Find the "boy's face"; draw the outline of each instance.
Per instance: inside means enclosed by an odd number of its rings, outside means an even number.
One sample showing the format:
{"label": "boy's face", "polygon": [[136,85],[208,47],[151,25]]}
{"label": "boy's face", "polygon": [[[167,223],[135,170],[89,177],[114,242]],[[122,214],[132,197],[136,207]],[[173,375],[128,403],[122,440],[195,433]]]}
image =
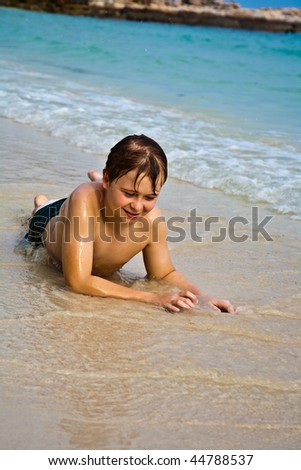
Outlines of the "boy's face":
{"label": "boy's face", "polygon": [[152,182],[148,176],[143,175],[139,176],[135,186],[136,171],[133,170],[116,180],[109,182],[107,174],[104,171],[103,180],[103,187],[105,190],[105,205],[107,212],[111,215],[124,218],[129,221],[139,217],[144,216],[154,208],[161,188],[161,184],[157,184],[156,193],[153,192]]}

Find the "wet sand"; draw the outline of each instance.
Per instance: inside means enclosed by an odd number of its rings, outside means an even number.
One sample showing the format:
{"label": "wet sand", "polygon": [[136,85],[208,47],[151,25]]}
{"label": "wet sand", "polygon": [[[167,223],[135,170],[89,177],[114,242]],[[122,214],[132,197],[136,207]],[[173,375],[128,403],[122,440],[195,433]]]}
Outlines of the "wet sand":
{"label": "wet sand", "polygon": [[[86,178],[86,170],[97,167],[102,168],[108,148],[100,156],[84,153],[60,140],[38,132],[31,127],[0,120],[1,182],[1,335],[0,354],[1,368],[0,445],[2,449],[299,449],[301,435],[300,402],[301,394],[300,365],[300,222],[274,213],[265,206],[259,206],[259,221],[269,214],[274,218],[265,226],[273,241],[266,241],[261,235],[253,242],[250,222],[252,203],[170,179],[160,197],[159,204],[167,218],[179,216],[186,220],[180,225],[186,234],[183,242],[170,241],[173,260],[177,267],[206,292],[229,299],[238,307],[235,315],[216,313],[201,305],[190,312],[172,315],[159,308],[140,303],[87,297],[72,292],[65,288],[62,274],[48,260],[43,248],[33,251],[27,248],[20,241],[25,230],[22,224],[31,211],[33,196],[41,191],[52,198],[63,197]],[[145,283],[141,258],[137,257],[128,264],[116,280],[143,289],[162,290],[167,288],[157,283]],[[202,223],[197,228],[203,242],[193,241],[187,217],[194,207],[205,222],[210,217],[219,217],[220,224],[211,223],[212,230],[204,232]],[[244,217],[249,223],[235,225],[235,237],[248,236],[247,242],[239,243],[229,239],[229,222],[234,217]],[[228,237],[222,242],[214,242],[223,227]]]}

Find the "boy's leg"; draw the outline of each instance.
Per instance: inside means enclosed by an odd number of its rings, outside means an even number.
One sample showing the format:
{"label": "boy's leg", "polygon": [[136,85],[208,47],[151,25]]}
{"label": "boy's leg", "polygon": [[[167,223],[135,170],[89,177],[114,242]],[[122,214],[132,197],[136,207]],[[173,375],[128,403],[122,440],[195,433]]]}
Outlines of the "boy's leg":
{"label": "boy's leg", "polygon": [[[34,208],[32,212],[32,216],[37,211],[39,207],[47,203],[48,202],[48,198],[44,195],[42,194],[38,194],[40,195],[36,195],[34,199]],[[88,175],[89,179],[93,182],[100,181],[102,180],[102,176],[101,175],[98,171],[94,170],[90,170],[88,173]]]}
{"label": "boy's leg", "polygon": [[36,195],[34,199],[34,209],[32,213],[33,216],[34,214],[40,206],[48,202],[48,198],[44,195],[42,194],[38,194],[40,195]]}
{"label": "boy's leg", "polygon": [[[47,203],[48,202],[48,198],[44,195],[42,194],[38,194],[40,195],[36,195],[34,199],[34,208],[32,212],[32,216],[37,211],[39,207]],[[88,175],[89,179],[93,182],[100,181],[102,180],[102,177],[100,173],[95,170],[90,170],[88,173]]]}
{"label": "boy's leg", "polygon": [[102,179],[102,177],[100,173],[95,170],[90,170],[89,172],[88,170],[88,175],[89,179],[93,182],[101,181]]}

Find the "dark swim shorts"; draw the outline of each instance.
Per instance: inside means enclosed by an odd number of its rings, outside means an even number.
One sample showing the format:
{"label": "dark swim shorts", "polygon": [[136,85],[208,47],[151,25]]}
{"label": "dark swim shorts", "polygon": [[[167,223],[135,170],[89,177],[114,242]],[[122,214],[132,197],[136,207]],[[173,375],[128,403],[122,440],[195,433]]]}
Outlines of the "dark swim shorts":
{"label": "dark swim shorts", "polygon": [[62,198],[64,199],[57,200],[46,205],[37,210],[31,219],[29,223],[29,228],[28,233],[24,236],[28,241],[36,246],[43,245],[43,235],[45,228],[50,220],[54,217],[58,215],[61,207],[64,202],[65,202],[66,198]]}

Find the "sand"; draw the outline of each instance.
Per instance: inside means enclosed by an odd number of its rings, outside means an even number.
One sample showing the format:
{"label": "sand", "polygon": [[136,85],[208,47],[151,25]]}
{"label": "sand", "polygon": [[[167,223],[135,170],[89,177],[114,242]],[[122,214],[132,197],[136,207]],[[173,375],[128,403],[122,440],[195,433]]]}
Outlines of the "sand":
{"label": "sand", "polygon": [[[33,251],[20,242],[26,228],[22,225],[31,212],[33,196],[41,191],[53,198],[65,196],[78,184],[85,180],[88,168],[102,168],[107,149],[100,156],[86,153],[55,137],[40,133],[28,126],[0,120],[1,184],[1,335],[0,354],[1,368],[0,449],[262,449],[297,449],[301,438],[300,403],[301,394],[300,371],[300,222],[276,214],[264,205],[252,210],[252,203],[170,179],[160,197],[159,204],[167,218],[182,217],[180,226],[185,235],[181,242],[175,240],[177,233],[172,225],[170,248],[175,265],[206,292],[229,299],[237,306],[237,315],[215,313],[201,304],[193,311],[172,315],[159,308],[140,303],[87,297],[66,290],[62,274],[49,261],[43,248]],[[138,257],[129,263],[115,280],[145,290],[162,290],[167,288],[157,283],[145,283],[142,259]],[[251,223],[258,210],[258,224],[268,215],[273,217],[264,227],[272,241],[267,241]],[[199,241],[193,240],[191,223],[186,219],[194,208],[202,219],[195,227]],[[213,241],[225,232],[224,241]],[[237,241],[245,235],[246,241]]]}

